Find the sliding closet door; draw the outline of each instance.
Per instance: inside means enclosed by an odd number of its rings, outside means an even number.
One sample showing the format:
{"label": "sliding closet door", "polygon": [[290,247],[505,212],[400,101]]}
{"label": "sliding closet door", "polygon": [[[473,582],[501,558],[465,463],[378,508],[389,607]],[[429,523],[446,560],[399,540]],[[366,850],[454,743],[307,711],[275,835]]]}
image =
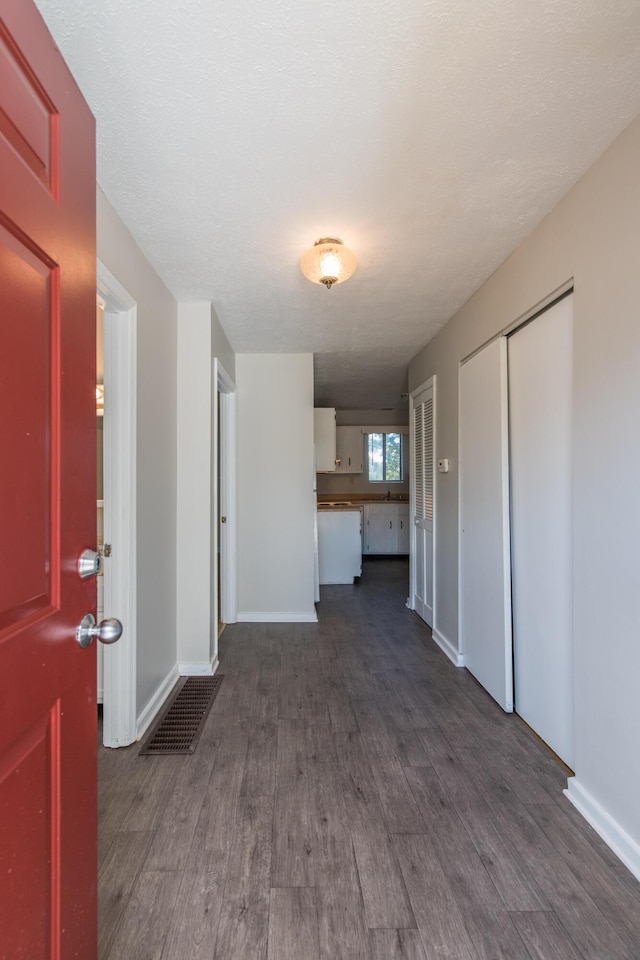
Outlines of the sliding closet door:
{"label": "sliding closet door", "polygon": [[553,306],[509,338],[509,398],[515,688],[515,710],[568,765],[573,767],[573,685],[571,509],[572,335],[572,299],[571,295]]}
{"label": "sliding closet door", "polygon": [[460,620],[461,644],[465,665],[506,712],[513,710],[513,688],[510,577],[507,388],[506,341],[501,338],[492,342],[460,367],[459,383],[460,509]]}

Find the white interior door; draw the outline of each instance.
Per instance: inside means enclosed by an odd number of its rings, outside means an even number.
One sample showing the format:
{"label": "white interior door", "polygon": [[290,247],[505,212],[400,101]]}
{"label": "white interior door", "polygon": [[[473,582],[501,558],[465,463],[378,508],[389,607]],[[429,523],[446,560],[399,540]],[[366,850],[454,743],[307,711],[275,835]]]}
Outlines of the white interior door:
{"label": "white interior door", "polygon": [[412,424],[412,474],[411,507],[413,515],[413,549],[411,554],[412,568],[412,606],[429,626],[433,626],[433,578],[434,516],[434,386],[433,381],[413,399]]}
{"label": "white interior door", "polygon": [[459,382],[460,532],[460,622],[461,644],[465,665],[506,712],[513,711],[513,686],[510,573],[508,466],[507,351],[505,338],[499,338],[488,345],[460,367]]}
{"label": "white interior door", "polygon": [[572,572],[571,525],[572,327],[573,297],[565,297],[511,337],[508,344],[509,372],[509,404],[515,693],[515,710],[568,765],[573,767],[573,659],[571,582]]}
{"label": "white interior door", "polygon": [[104,325],[104,375],[105,397],[103,479],[104,513],[104,541],[112,547],[111,555],[105,558],[105,572],[103,576],[104,613],[106,617],[117,616],[123,623],[123,634],[118,643],[103,648],[103,744],[110,747],[126,746],[137,739],[136,671],[137,667],[136,631],[137,561],[136,557],[137,473],[136,408],[137,386],[137,310],[135,301],[108,270],[98,261],[98,293],[105,302]]}

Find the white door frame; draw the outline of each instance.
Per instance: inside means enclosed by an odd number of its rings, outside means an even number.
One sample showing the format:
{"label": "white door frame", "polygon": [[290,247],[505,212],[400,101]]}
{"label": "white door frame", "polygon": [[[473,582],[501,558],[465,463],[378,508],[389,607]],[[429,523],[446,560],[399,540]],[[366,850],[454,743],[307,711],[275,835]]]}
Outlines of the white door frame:
{"label": "white door frame", "polygon": [[415,610],[416,580],[416,538],[414,518],[416,509],[413,477],[414,463],[415,435],[414,416],[415,398],[428,388],[432,388],[433,412],[433,506],[431,566],[432,578],[432,616],[433,622],[432,633],[436,633],[436,574],[435,567],[436,549],[437,505],[437,490],[435,465],[436,443],[436,377],[433,375],[410,392],[409,400],[410,469],[409,474],[410,506],[410,576],[409,580],[410,588],[410,595],[406,604],[409,609]]}
{"label": "white door frame", "polygon": [[[214,663],[217,659],[217,643],[219,623],[235,623],[237,618],[236,497],[236,401],[235,384],[218,358],[213,358],[213,400],[214,448],[215,454],[212,489],[213,507],[213,549],[212,582],[216,591],[218,582],[218,541],[220,546],[221,567],[220,576],[220,594],[215,609],[213,636],[216,647]],[[220,405],[220,430],[218,434],[218,401]],[[220,473],[220,495],[218,500],[218,477]],[[220,522],[222,517],[226,518],[224,523]],[[221,473],[217,467],[221,463]]]}
{"label": "white door frame", "polygon": [[97,266],[97,291],[104,301],[104,378],[105,396],[104,435],[104,540],[113,547],[113,572],[105,580],[104,608],[107,616],[115,616],[123,622],[124,630],[120,640],[112,646],[104,646],[103,741],[105,746],[114,747],[128,745],[136,740],[136,467],[137,327],[137,306],[135,300],[98,259]]}

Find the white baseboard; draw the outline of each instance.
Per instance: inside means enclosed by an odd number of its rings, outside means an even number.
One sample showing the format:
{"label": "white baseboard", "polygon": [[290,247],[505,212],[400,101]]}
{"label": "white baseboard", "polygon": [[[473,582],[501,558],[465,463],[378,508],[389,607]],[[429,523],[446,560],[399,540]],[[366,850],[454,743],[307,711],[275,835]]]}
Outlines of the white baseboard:
{"label": "white baseboard", "polygon": [[307,612],[238,612],[237,617],[237,622],[271,622],[276,623],[299,622],[317,622],[318,618],[315,610]]}
{"label": "white baseboard", "polygon": [[587,821],[636,878],[640,881],[640,846],[587,790],[580,783],[576,777],[568,778],[568,786],[563,792]]}
{"label": "white baseboard", "polygon": [[182,662],[177,665],[180,676],[210,676],[214,674],[219,664],[218,658],[212,662]]}
{"label": "white baseboard", "polygon": [[138,717],[136,725],[136,735],[139,740],[142,737],[156,716],[161,707],[177,681],[179,677],[178,665],[176,663],[171,669],[165,678],[160,684]]}
{"label": "white baseboard", "polygon": [[464,655],[460,654],[454,645],[441,633],[436,628],[432,628],[432,636],[434,641],[446,655],[456,667],[465,667]]}

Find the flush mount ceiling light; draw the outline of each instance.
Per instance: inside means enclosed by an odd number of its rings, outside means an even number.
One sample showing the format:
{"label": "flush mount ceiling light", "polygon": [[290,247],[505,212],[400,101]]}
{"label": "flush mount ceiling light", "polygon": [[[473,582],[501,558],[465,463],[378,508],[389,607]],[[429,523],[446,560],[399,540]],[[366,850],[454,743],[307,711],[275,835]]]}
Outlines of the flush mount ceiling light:
{"label": "flush mount ceiling light", "polygon": [[323,238],[316,241],[313,247],[305,252],[301,261],[301,269],[305,277],[311,281],[325,285],[327,289],[350,278],[356,269],[357,263],[355,255],[345,246],[341,240],[334,238]]}

